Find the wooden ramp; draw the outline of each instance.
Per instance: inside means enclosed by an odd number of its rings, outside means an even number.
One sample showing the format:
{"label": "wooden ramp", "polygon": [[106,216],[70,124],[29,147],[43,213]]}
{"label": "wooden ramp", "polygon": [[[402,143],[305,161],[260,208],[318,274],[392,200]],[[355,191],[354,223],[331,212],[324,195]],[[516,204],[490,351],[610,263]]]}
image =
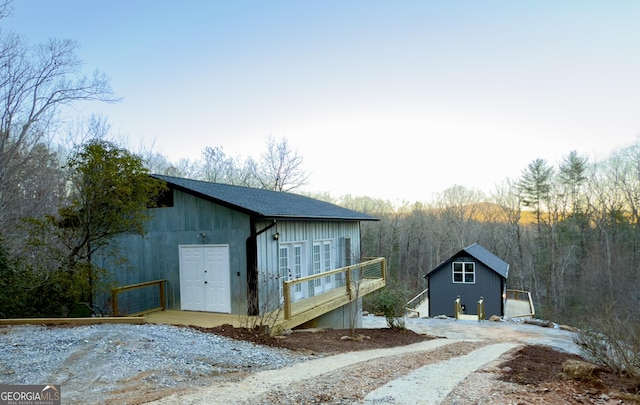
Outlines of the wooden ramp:
{"label": "wooden ramp", "polygon": [[226,324],[229,324],[235,327],[239,327],[246,326],[247,318],[243,319],[238,315],[234,315],[217,313],[190,311],[168,310],[158,311],[147,314],[144,318],[146,323],[159,324],[179,325],[184,326],[195,326],[209,328]]}
{"label": "wooden ramp", "polygon": [[528,301],[511,300],[507,300],[505,308],[505,317],[509,318],[524,317],[529,317],[533,318],[534,314],[530,304]]}

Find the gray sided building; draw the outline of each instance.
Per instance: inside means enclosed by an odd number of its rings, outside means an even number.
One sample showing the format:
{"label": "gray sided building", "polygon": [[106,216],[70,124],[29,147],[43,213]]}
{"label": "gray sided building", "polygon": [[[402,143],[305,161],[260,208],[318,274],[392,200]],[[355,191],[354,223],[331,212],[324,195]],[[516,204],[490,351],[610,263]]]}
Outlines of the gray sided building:
{"label": "gray sided building", "polygon": [[429,316],[446,315],[450,317],[455,317],[454,303],[458,296],[465,309],[465,314],[477,315],[477,302],[483,297],[485,305],[485,312],[487,316],[495,315],[504,316],[506,297],[506,284],[509,268],[509,264],[505,262],[481,246],[475,243],[470,246],[461,250],[450,258],[423,276],[428,282]]}
{"label": "gray sided building", "polygon": [[[103,258],[101,265],[109,270],[118,285],[129,285],[157,280],[166,280],[166,309],[214,312],[243,315],[258,315],[282,303],[283,280],[302,277],[346,266],[360,261],[360,221],[378,220],[370,216],[328,203],[296,194],[207,182],[161,175],[152,176],[166,182],[169,190],[161,200],[158,208],[151,208],[146,236],[128,235],[118,239],[117,250],[127,261],[118,263]],[[293,292],[295,299],[304,299],[334,288],[338,280],[334,277],[324,277],[320,280]]]}

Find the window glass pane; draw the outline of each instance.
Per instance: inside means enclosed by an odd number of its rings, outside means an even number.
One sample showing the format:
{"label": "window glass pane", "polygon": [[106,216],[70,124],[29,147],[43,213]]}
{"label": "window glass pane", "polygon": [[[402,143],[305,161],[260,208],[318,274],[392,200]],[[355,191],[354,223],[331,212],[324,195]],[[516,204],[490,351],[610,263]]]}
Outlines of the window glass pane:
{"label": "window glass pane", "polygon": [[[301,247],[299,246],[295,246],[294,249],[294,271],[293,271],[295,279],[302,277],[302,256]],[[296,284],[294,288],[296,292],[301,292],[302,288],[301,284]]]}
{"label": "window glass pane", "polygon": [[321,263],[320,246],[318,245],[314,245],[313,248],[313,274],[317,274],[320,273],[321,269]]}
{"label": "window glass pane", "polygon": [[465,271],[468,272],[473,272],[474,270],[474,263],[465,263]]}
{"label": "window glass pane", "polygon": [[323,245],[324,253],[324,271],[328,271],[331,270],[331,246],[328,242]]}
{"label": "window glass pane", "polygon": [[461,272],[462,270],[462,263],[453,263],[454,268],[454,272]]}
{"label": "window glass pane", "polygon": [[474,274],[472,273],[466,273],[465,276],[465,283],[474,283]]}
{"label": "window glass pane", "polygon": [[460,273],[454,273],[454,282],[462,282],[463,280],[462,274]]}
{"label": "window glass pane", "polygon": [[283,277],[287,277],[291,278],[291,275],[289,274],[288,255],[288,249],[286,248],[280,248],[280,276]]}

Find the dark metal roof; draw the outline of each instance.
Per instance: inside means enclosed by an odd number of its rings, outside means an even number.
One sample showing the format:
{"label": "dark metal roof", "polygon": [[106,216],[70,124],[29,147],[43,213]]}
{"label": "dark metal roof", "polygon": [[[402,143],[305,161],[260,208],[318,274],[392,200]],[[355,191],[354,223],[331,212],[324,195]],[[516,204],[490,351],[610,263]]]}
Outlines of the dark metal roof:
{"label": "dark metal roof", "polygon": [[153,174],[152,177],[165,181],[172,187],[193,195],[250,215],[272,219],[302,219],[325,220],[374,221],[379,219],[374,217],[326,202],[300,195],[291,193],[209,182],[169,176]]}
{"label": "dark metal roof", "polygon": [[456,258],[464,254],[471,256],[485,265],[506,279],[508,276],[509,268],[509,264],[504,261],[483,247],[476,243],[475,243],[463,249],[423,276],[426,277],[430,274],[441,269]]}

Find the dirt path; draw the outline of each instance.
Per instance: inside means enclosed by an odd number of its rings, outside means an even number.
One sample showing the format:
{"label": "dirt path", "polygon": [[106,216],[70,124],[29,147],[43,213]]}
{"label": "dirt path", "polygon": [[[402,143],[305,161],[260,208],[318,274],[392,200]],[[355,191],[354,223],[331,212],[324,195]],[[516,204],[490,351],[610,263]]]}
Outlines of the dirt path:
{"label": "dirt path", "polygon": [[394,348],[345,353],[300,363],[286,368],[261,372],[249,375],[246,379],[238,382],[229,382],[196,390],[197,391],[181,395],[177,393],[152,403],[156,404],[240,404],[271,391],[281,389],[290,384],[315,378],[355,364],[372,360],[383,357],[396,356],[408,353],[430,351],[456,342],[455,340],[441,339],[436,339],[412,345]]}
{"label": "dirt path", "polygon": [[389,403],[394,404],[438,404],[447,397],[452,390],[469,375],[486,364],[496,360],[506,352],[519,346],[518,344],[500,343],[483,347],[465,355],[457,357],[420,368],[399,379],[394,380],[371,392],[364,398],[364,403],[381,404]]}
{"label": "dirt path", "polygon": [[[302,403],[377,404],[438,404],[469,375],[513,349],[524,344],[544,344],[572,352],[576,350],[571,333],[560,330],[520,324],[426,319],[408,320],[407,328],[417,332],[440,336],[444,338],[395,348],[346,353],[308,361],[281,369],[254,373],[239,381],[218,383],[186,393],[176,393],[152,403],[157,404],[240,404],[257,403],[280,404]],[[447,348],[462,342],[475,342],[478,346],[469,352],[453,350],[446,354]],[[384,327],[384,318],[372,317],[364,321],[365,327]],[[352,396],[353,386],[357,387],[360,392]],[[358,374],[354,381],[347,381],[353,374]]]}
{"label": "dirt path", "polygon": [[[441,352],[448,346],[454,346],[463,341],[446,339],[438,339],[402,347],[355,352],[336,355],[300,363],[286,368],[255,373],[240,381],[215,384],[186,393],[176,393],[157,401],[152,404],[246,404],[261,403],[276,404],[311,403],[300,398],[304,395],[309,396],[309,391],[316,390],[315,398],[326,399],[331,396],[331,401],[321,403],[407,404],[438,404],[466,377],[486,364],[495,360],[508,351],[520,345],[516,343],[504,343],[490,344],[462,355]],[[433,359],[433,364],[404,368],[409,372],[387,382],[384,375],[379,375],[379,370],[388,375],[398,366],[393,360],[407,355],[402,362],[406,364],[412,362],[412,358]],[[356,399],[351,395],[346,395],[341,391],[352,391],[350,385],[366,387],[370,372],[375,374],[375,382],[382,382],[383,386],[374,385],[369,392],[357,396],[361,399],[336,402],[340,397]],[[330,393],[313,382],[322,382],[322,386],[335,387],[339,385],[345,386]],[[357,381],[353,383],[346,381],[346,375],[357,373]]]}

